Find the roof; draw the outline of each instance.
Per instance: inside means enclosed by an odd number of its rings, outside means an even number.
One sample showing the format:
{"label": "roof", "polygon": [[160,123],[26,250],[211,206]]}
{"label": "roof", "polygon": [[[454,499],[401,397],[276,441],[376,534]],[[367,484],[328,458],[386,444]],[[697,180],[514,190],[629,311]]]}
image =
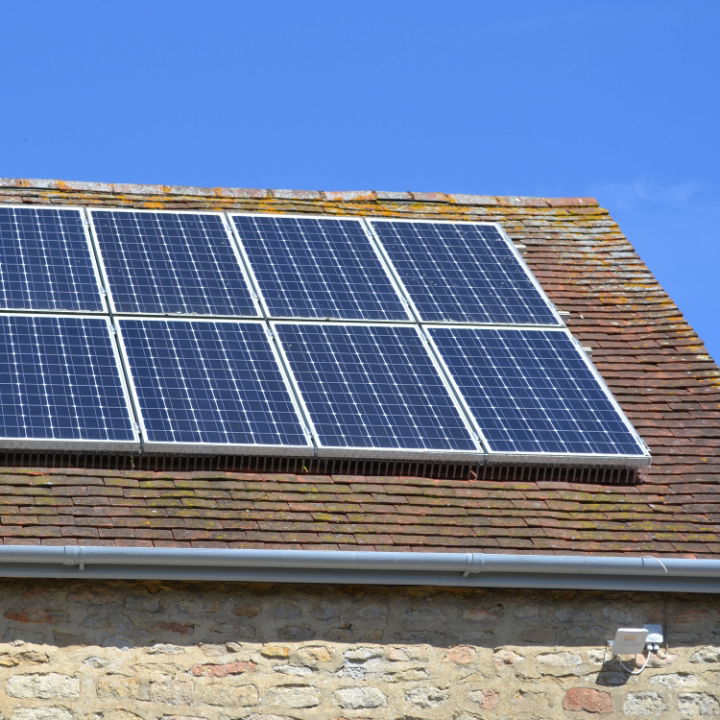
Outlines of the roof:
{"label": "roof", "polygon": [[720,372],[700,340],[609,215],[593,198],[532,198],[397,192],[330,192],[179,187],[0,179],[0,204],[45,204],[197,210],[391,216],[500,222],[513,241],[525,245],[525,259],[558,309],[569,311],[568,327],[592,352],[592,358],[621,405],[652,450],[653,463],[632,486],[563,481],[561,474],[544,473],[451,480],[425,477],[199,471],[193,472],[72,468],[10,467],[0,468],[0,537],[5,544],[99,545],[454,552],[666,555],[701,557],[720,555],[720,484]]}

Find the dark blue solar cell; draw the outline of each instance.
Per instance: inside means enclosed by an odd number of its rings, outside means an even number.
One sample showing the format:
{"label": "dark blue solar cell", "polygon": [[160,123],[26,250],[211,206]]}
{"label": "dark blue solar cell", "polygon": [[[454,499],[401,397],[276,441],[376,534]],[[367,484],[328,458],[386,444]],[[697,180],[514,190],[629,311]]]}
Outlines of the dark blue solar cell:
{"label": "dark blue solar cell", "polygon": [[207,214],[106,211],[92,211],[92,217],[116,312],[200,314],[218,316],[258,316],[242,269],[220,215]]}
{"label": "dark blue solar cell", "polygon": [[121,320],[120,325],[131,376],[138,398],[147,440],[153,443],[211,443],[262,446],[309,446],[290,394],[272,350],[264,326],[259,323],[193,321]]}
{"label": "dark blue solar cell", "polygon": [[321,444],[325,447],[454,451],[476,451],[477,447],[452,400],[415,327],[276,324],[276,328],[284,351]]}
{"label": "dark blue solar cell", "polygon": [[353,219],[305,218],[274,216],[246,216],[234,215],[233,219],[271,316],[278,318],[319,318],[381,320],[407,320],[409,316],[364,230],[361,222]]}
{"label": "dark blue solar cell", "polygon": [[98,318],[9,315],[0,318],[0,437],[47,440],[133,441],[134,433],[107,320]]}
{"label": "dark blue solar cell", "polygon": [[92,261],[90,248],[80,212],[73,209],[29,208],[1,207],[0,212],[0,309],[55,310],[90,312],[103,310],[100,288]]}
{"label": "dark blue solar cell", "polygon": [[644,456],[645,452],[623,416],[612,403],[608,394],[590,369],[577,346],[566,331],[463,328],[430,328],[430,334],[493,452],[566,454],[620,456]]}
{"label": "dark blue solar cell", "polygon": [[488,224],[415,222],[409,221],[371,221],[372,225],[423,320],[433,322],[463,322],[509,324],[559,324],[550,306],[497,228]]}

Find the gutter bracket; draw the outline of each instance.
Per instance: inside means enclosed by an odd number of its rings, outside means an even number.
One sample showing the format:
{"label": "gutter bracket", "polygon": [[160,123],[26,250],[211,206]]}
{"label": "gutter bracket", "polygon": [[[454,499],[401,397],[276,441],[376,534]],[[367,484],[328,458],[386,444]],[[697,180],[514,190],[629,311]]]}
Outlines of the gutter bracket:
{"label": "gutter bracket", "polygon": [[[465,578],[472,574],[476,574],[481,573],[484,569],[484,554],[466,553],[466,567],[461,577]],[[479,568],[475,569],[475,565],[479,565]]]}
{"label": "gutter bracket", "polygon": [[77,566],[80,571],[84,571],[85,567],[85,558],[86,554],[84,548],[77,546],[64,546],[64,554],[65,558],[63,562],[64,565],[73,566]]}

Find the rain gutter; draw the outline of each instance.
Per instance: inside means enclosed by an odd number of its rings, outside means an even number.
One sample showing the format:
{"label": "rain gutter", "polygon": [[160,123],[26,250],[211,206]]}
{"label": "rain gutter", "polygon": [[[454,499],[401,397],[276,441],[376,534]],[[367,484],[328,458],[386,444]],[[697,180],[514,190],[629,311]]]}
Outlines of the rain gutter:
{"label": "rain gutter", "polygon": [[720,593],[720,560],[679,558],[493,554],[471,553],[434,553],[227,549],[95,546],[40,546],[0,545],[0,577],[115,579],[152,579],[198,581],[243,581],[341,584],[361,584],[564,589],[585,589]]}

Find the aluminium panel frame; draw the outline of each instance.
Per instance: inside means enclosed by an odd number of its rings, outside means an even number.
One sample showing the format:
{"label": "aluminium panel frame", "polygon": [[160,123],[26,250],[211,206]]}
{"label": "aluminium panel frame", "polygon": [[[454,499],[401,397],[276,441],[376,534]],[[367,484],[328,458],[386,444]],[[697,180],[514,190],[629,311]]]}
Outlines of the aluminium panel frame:
{"label": "aluminium panel frame", "polygon": [[[434,323],[424,325],[423,330],[435,352],[438,360],[447,375],[448,381],[458,396],[459,402],[466,411],[474,429],[487,449],[487,464],[494,464],[573,465],[589,466],[594,465],[642,468],[650,465],[651,457],[648,448],[614,397],[611,391],[577,340],[568,329],[564,327],[497,325],[491,327],[478,325],[470,327],[462,324],[442,324]],[[452,373],[446,363],[431,333],[433,329],[524,331],[561,333],[570,339],[578,354],[630,434],[643,452],[636,455],[609,455],[597,453],[558,453],[494,451],[479,425],[461,390],[455,381]]]}
{"label": "aluminium panel frame", "polygon": [[0,308],[0,313],[7,314],[39,314],[61,315],[70,313],[80,315],[108,315],[109,305],[102,272],[98,262],[92,229],[86,214],[87,208],[81,206],[63,205],[1,204],[0,208],[17,209],[48,210],[61,211],[68,210],[77,212],[81,222],[89,255],[101,307],[99,310],[78,310],[51,308],[47,309],[24,308],[6,309]]}
{"label": "aluminium panel frame", "polygon": [[[346,323],[381,323],[390,324],[405,323],[412,324],[416,322],[412,305],[406,290],[398,281],[394,270],[378,247],[374,237],[368,230],[364,216],[307,214],[297,213],[269,213],[231,212],[227,213],[234,238],[247,265],[247,272],[252,277],[253,289],[257,296],[267,319],[282,321],[289,320],[309,321],[319,323],[327,321]],[[391,320],[375,320],[359,318],[330,318],[310,316],[287,316],[273,315],[269,310],[249,256],[239,232],[233,220],[236,217],[275,217],[301,219],[330,220],[352,220],[357,222],[384,273],[407,317]]]}
{"label": "aluminium panel frame", "polygon": [[373,223],[397,223],[420,224],[459,225],[485,226],[495,228],[508,247],[527,278],[531,283],[556,320],[556,324],[542,323],[522,323],[531,327],[544,327],[551,328],[566,327],[555,305],[550,299],[538,281],[515,244],[509,237],[500,223],[494,222],[456,220],[435,220],[426,218],[418,219],[388,217],[362,216],[368,231],[378,246],[396,281],[414,314],[416,322],[422,325],[429,324],[440,324],[491,327],[506,323],[444,320],[424,320],[410,293],[383,244],[380,237],[373,227]]}
{"label": "aluminium panel frame", "polygon": [[[121,314],[113,318],[120,346],[120,351],[126,368],[130,391],[137,416],[143,454],[188,454],[199,455],[216,454],[250,456],[257,455],[299,457],[311,457],[315,454],[310,433],[305,422],[305,418],[298,404],[294,388],[291,384],[265,321],[256,319],[238,319],[195,317],[159,317],[144,315]],[[153,441],[149,440],[129,357],[125,343],[121,323],[127,321],[165,322],[172,323],[220,323],[241,325],[250,324],[262,327],[267,341],[292,404],[299,425],[307,441],[307,445],[271,445],[236,443],[211,443],[180,441]]]}
{"label": "aluminium panel frame", "polygon": [[[143,208],[98,207],[92,208],[84,208],[88,218],[88,223],[107,299],[108,310],[111,316],[118,315],[128,316],[133,315],[138,317],[177,318],[187,317],[192,318],[244,319],[259,319],[263,317],[262,308],[255,288],[251,281],[243,257],[239,251],[227,219],[227,212],[214,211],[151,209]],[[256,313],[255,315],[230,315],[196,314],[183,312],[151,313],[118,311],[115,305],[109,276],[107,272],[99,238],[94,223],[93,216],[94,212],[113,212],[174,215],[198,215],[215,216],[219,218],[223,227],[229,247],[238,265]]]}
{"label": "aluminium panel frame", "polygon": [[[316,447],[316,456],[322,458],[342,458],[408,460],[472,462],[476,464],[484,464],[486,452],[475,427],[469,423],[466,414],[446,380],[446,373],[438,363],[425,337],[416,324],[359,322],[336,322],[328,323],[316,320],[312,322],[295,322],[287,320],[280,320],[269,323],[271,328],[284,364],[295,391],[305,419]],[[437,450],[425,448],[378,448],[334,446],[327,446],[322,443],[284,348],[276,327],[283,325],[310,325],[323,327],[334,326],[393,327],[412,328],[425,348],[434,368],[470,438],[476,445],[477,450]]]}
{"label": "aluminium panel frame", "polygon": [[46,317],[103,320],[106,327],[108,341],[112,349],[114,359],[119,378],[128,418],[133,436],[132,440],[95,440],[52,438],[54,439],[30,438],[0,438],[0,449],[15,450],[78,452],[92,451],[107,452],[141,452],[141,443],[136,416],[127,384],[123,364],[114,338],[115,330],[108,316],[86,313],[79,314],[71,313],[9,313],[1,312],[2,316]]}

